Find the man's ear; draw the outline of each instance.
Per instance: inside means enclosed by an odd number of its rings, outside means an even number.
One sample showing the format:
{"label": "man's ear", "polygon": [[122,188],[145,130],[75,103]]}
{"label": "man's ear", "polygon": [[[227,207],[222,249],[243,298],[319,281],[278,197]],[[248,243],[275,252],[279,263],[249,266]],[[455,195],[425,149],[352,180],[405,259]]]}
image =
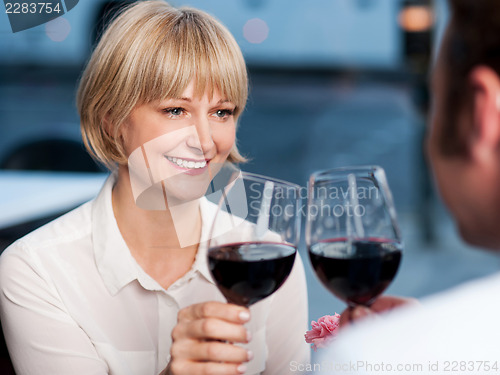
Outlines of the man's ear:
{"label": "man's ear", "polygon": [[497,158],[496,153],[500,151],[500,110],[499,106],[500,96],[500,79],[496,72],[487,66],[477,66],[469,73],[469,82],[472,90],[471,95],[472,100],[471,107],[472,112],[471,117],[472,122],[472,127],[468,142],[472,158],[483,158],[491,156],[493,152]]}

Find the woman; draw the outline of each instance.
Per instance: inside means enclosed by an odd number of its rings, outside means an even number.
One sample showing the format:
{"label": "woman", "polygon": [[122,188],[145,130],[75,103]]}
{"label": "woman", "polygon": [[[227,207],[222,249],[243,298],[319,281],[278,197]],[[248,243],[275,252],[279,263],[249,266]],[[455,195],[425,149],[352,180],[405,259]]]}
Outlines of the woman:
{"label": "woman", "polygon": [[240,51],[234,39],[226,29],[209,15],[194,9],[174,9],[162,1],[144,1],[130,7],[113,21],[97,46],[82,77],[77,98],[84,141],[92,154],[113,171],[97,198],[17,241],[0,257],[1,319],[10,354],[18,374],[277,374],[288,374],[291,361],[308,361],[308,349],[301,336],[306,329],[307,303],[303,266],[298,257],[291,275],[283,287],[272,296],[248,310],[239,306],[227,304],[213,283],[206,265],[206,240],[210,217],[198,199],[224,162],[243,162],[235,143],[236,122],[245,105],[247,94],[246,68]]}

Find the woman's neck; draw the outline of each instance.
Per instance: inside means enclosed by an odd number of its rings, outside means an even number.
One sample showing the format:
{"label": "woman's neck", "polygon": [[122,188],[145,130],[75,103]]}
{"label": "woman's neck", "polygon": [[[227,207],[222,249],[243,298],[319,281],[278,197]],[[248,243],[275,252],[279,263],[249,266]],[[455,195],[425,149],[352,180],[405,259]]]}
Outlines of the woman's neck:
{"label": "woman's neck", "polygon": [[[182,209],[167,208],[160,210],[144,210],[137,205],[132,191],[127,168],[122,166],[119,170],[117,180],[112,193],[113,211],[120,231],[133,256],[145,271],[165,288],[169,286],[190,269],[194,261],[201,233],[201,216],[198,201],[183,204]],[[189,241],[186,240],[186,234],[189,234]]]}

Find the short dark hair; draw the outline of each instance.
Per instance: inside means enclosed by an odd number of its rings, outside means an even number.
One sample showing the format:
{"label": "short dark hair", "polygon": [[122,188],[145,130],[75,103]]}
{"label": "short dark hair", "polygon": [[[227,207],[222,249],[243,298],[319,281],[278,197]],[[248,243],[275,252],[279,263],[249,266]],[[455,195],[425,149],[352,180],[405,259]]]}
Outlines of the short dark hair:
{"label": "short dark hair", "polygon": [[500,0],[448,0],[451,13],[451,18],[446,39],[442,47],[442,54],[444,59],[446,88],[445,108],[447,116],[447,120],[443,125],[440,142],[441,151],[446,155],[464,154],[467,152],[466,141],[457,127],[458,116],[463,108],[470,108],[472,101],[471,89],[468,79],[470,73],[475,66],[486,65],[500,75]]}

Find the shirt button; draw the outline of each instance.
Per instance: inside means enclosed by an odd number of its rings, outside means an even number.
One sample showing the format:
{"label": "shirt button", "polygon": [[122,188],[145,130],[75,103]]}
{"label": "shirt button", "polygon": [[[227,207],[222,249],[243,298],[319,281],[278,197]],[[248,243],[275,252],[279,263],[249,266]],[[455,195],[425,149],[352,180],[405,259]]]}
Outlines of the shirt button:
{"label": "shirt button", "polygon": [[164,299],[164,303],[168,306],[171,307],[176,305],[177,304],[174,298],[168,295],[166,295]]}

